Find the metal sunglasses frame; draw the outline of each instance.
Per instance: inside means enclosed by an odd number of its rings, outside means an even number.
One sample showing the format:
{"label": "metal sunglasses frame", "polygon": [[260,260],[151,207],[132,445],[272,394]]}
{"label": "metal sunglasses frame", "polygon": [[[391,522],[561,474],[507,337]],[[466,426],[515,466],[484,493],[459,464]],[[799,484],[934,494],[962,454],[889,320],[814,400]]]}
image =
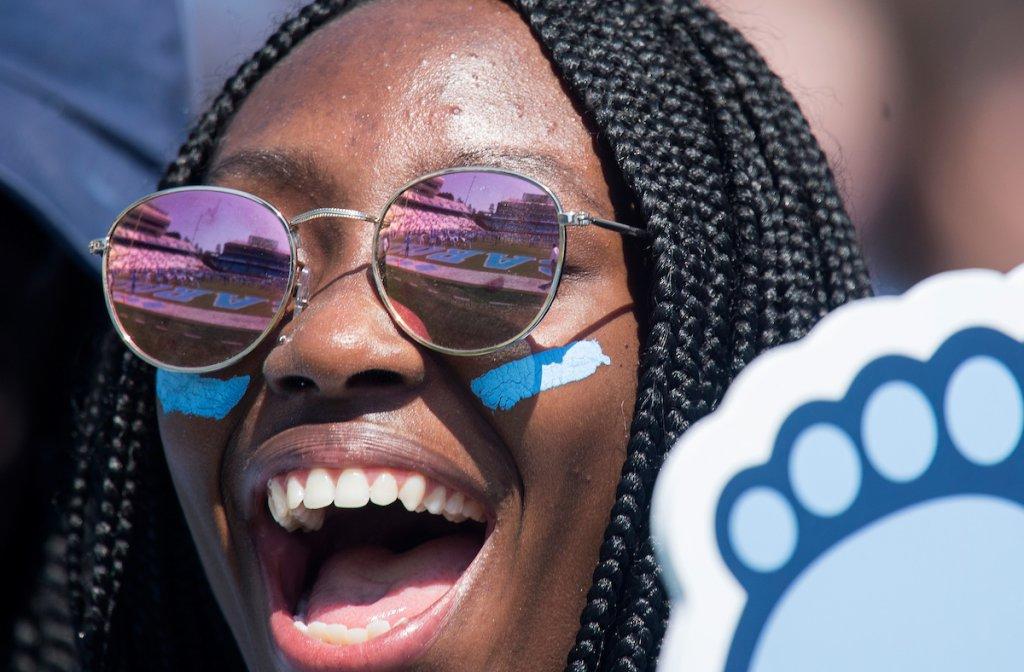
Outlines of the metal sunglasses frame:
{"label": "metal sunglasses frame", "polygon": [[[407,182],[390,197],[377,217],[355,210],[329,207],[311,209],[288,220],[273,204],[247,192],[223,187],[200,185],[183,186],[154,192],[132,203],[117,216],[104,238],[89,242],[89,252],[103,255],[102,282],[106,306],[117,333],[133,353],[151,365],[170,371],[189,373],[208,373],[229,367],[253,351],[278,325],[290,306],[294,303],[293,319],[299,315],[310,299],[308,260],[302,245],[299,224],[319,219],[350,219],[375,224],[375,230],[371,250],[371,267],[377,293],[393,321],[414,341],[434,351],[455,356],[477,356],[495,352],[524,338],[544,319],[556,296],[566,255],[566,227],[595,226],[633,237],[648,237],[648,232],[644,229],[597,217],[583,211],[565,211],[559,198],[544,184],[519,172],[486,166],[471,166],[434,171]],[[449,348],[432,343],[420,337],[408,326],[395,309],[384,287],[376,254],[383,222],[389,209],[408,189],[428,179],[462,172],[479,172],[499,174],[522,179],[541,189],[555,203],[559,230],[559,254],[546,301],[533,320],[515,336],[497,345],[470,350]],[[265,208],[279,220],[287,235],[291,260],[291,268],[283,299],[264,331],[239,353],[219,363],[200,367],[182,367],[160,362],[143,351],[130,337],[118,318],[114,308],[108,278],[108,262],[113,234],[124,217],[135,208],[162,195],[186,191],[209,191],[230,194],[245,198]]]}

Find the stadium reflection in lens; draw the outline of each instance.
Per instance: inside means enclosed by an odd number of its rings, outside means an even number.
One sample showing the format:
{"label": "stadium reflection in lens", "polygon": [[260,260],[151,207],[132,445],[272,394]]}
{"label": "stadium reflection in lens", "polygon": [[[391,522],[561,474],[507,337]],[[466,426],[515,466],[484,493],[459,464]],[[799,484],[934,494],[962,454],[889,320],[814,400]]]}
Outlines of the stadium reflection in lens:
{"label": "stadium reflection in lens", "polygon": [[521,177],[501,173],[478,171],[460,171],[427,178],[406,189],[394,200],[383,218],[376,251],[376,268],[390,304],[405,326],[423,341],[451,350],[472,351],[501,345],[521,335],[542,312],[552,290],[560,252],[560,232],[555,201],[542,187]]}
{"label": "stadium reflection in lens", "polygon": [[200,368],[220,364],[247,350],[266,330],[285,299],[291,272],[291,250],[286,226],[268,206],[239,194],[198,188],[159,194],[132,208],[118,222],[110,236],[106,268],[108,297],[118,324],[141,352],[161,364],[185,368]]}

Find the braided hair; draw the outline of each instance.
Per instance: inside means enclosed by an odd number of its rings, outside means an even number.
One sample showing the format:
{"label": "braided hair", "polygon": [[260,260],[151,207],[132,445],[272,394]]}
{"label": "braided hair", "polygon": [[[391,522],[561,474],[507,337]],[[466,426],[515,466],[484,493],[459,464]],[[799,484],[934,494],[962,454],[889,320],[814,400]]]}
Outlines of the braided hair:
{"label": "braided hair", "polygon": [[[578,631],[565,665],[568,672],[640,672],[654,668],[669,609],[649,533],[649,504],[654,481],[668,448],[692,423],[712,411],[739,370],[764,349],[802,337],[827,311],[870,292],[867,274],[830,170],[797,105],[754,49],[738,33],[697,0],[510,0],[524,17],[601,140],[651,238],[637,262],[647,268],[649,312],[639,371],[639,388],[624,465]],[[89,670],[241,668],[240,660],[205,583],[174,496],[156,434],[151,370],[114,342],[107,347],[91,394],[80,408],[75,448],[76,470],[66,511],[66,564],[83,666]],[[196,125],[160,184],[162,188],[199,183],[227,123],[260,78],[309,34],[354,4],[345,0],[315,0],[283,25],[235,74]]]}

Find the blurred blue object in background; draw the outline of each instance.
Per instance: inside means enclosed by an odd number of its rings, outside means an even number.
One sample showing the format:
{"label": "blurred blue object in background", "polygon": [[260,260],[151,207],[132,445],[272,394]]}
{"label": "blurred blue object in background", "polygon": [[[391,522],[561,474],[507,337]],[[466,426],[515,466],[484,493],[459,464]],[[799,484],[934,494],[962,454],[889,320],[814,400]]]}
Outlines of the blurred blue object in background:
{"label": "blurred blue object in background", "polygon": [[191,86],[190,104],[194,115],[201,113],[223,86],[225,82],[246,59],[262,45],[276,27],[286,18],[297,12],[309,0],[177,0],[182,14]]}
{"label": "blurred blue object in background", "polygon": [[144,3],[121,0],[92,0],[85,6],[64,0],[0,3],[0,191],[22,206],[72,250],[73,256],[98,270],[99,259],[86,254],[87,241],[103,235],[118,213],[133,201],[151,191],[183,140],[191,120],[199,114],[241,62],[257,49],[279,19],[302,4],[301,0],[150,0]]}
{"label": "blurred blue object in background", "polygon": [[120,0],[92,0],[87,7],[59,0],[0,3],[0,187],[73,249],[76,258],[99,264],[85,254],[88,239],[102,236],[118,213],[129,203],[153,189],[155,181],[180,142],[189,118],[189,81],[179,9],[175,0],[127,3]]}

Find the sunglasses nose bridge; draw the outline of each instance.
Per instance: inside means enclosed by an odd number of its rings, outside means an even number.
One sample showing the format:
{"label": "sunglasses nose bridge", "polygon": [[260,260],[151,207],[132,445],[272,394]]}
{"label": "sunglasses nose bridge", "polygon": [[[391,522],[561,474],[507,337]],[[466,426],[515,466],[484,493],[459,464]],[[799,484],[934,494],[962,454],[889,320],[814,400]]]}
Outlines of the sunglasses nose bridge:
{"label": "sunglasses nose bridge", "polygon": [[377,224],[379,220],[375,217],[366,213],[356,210],[340,208],[327,207],[314,209],[300,214],[290,220],[289,223],[292,228],[299,224],[319,219],[345,219],[362,221]]}
{"label": "sunglasses nose bridge", "polygon": [[308,305],[313,292],[313,277],[310,257],[303,243],[302,228],[298,225],[321,219],[344,219],[364,222],[377,225],[380,221],[371,215],[357,210],[331,207],[311,209],[288,220],[288,227],[295,245],[297,272],[294,294],[295,301],[293,317],[297,317]]}

